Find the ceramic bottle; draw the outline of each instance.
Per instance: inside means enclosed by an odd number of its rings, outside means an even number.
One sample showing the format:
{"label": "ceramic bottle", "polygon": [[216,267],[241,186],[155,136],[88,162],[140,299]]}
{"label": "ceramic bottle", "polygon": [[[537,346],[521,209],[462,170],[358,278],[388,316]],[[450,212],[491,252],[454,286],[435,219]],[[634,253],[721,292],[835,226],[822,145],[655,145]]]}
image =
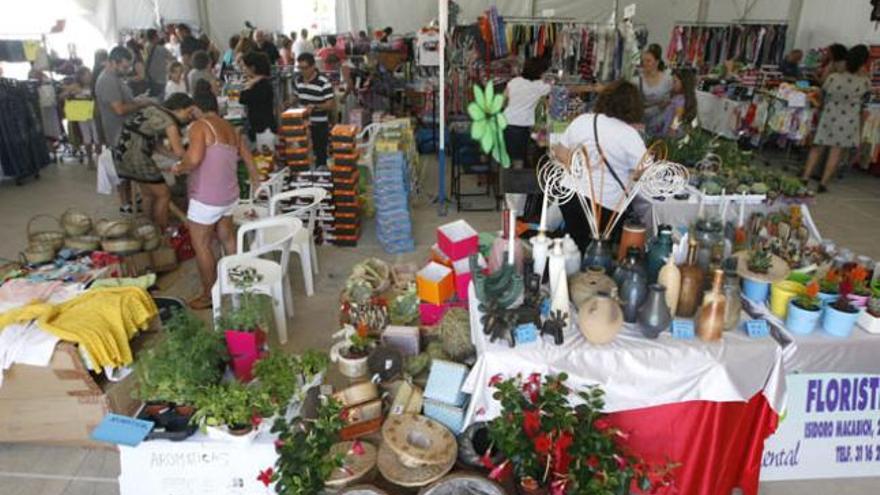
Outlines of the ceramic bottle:
{"label": "ceramic bottle", "polygon": [[676,316],[686,317],[688,318],[693,317],[699,307],[703,290],[703,283],[704,275],[703,270],[697,265],[697,241],[692,238],[689,242],[687,260],[686,264],[679,267],[681,276],[679,299],[678,305],[676,309]]}
{"label": "ceramic bottle", "polygon": [[562,241],[562,246],[565,258],[565,268],[567,276],[571,276],[575,274],[580,270],[581,260],[580,252],[577,245],[571,237],[566,233]]}
{"label": "ceramic bottle", "polygon": [[721,339],[724,329],[726,310],[726,298],[723,292],[724,274],[723,270],[715,270],[713,274],[713,280],[711,293],[706,297],[706,301],[700,310],[700,313],[696,323],[696,334],[701,340],[709,342]]}
{"label": "ceramic bottle", "polygon": [[607,295],[597,294],[578,307],[578,322],[580,331],[589,342],[595,344],[604,344],[613,340],[623,325],[623,316],[619,303]]}
{"label": "ceramic bottle", "polygon": [[620,267],[617,274],[619,278],[619,293],[624,316],[624,321],[628,323],[633,323],[637,322],[639,309],[644,301],[647,294],[647,282],[644,270],[638,262],[638,249],[634,247],[629,250],[627,258],[628,263]]}
{"label": "ceramic bottle", "polygon": [[638,222],[634,221],[629,221],[624,224],[619,244],[616,259],[622,260],[632,246],[644,251],[646,240],[646,230],[645,226]]}
{"label": "ceramic bottle", "polygon": [[653,339],[657,338],[659,334],[668,329],[672,320],[672,316],[667,305],[665,295],[666,289],[663,285],[657,284],[653,284],[648,287],[648,292],[644,303],[639,310],[638,320],[642,333],[646,338]]}
{"label": "ceramic bottle", "polygon": [[598,239],[594,239],[587,247],[582,261],[581,268],[586,269],[592,266],[600,266],[604,269],[606,273],[611,273],[613,261],[613,257],[610,245],[608,241]]}
{"label": "ceramic bottle", "polygon": [[666,225],[661,226],[658,234],[647,253],[647,274],[649,283],[656,283],[658,278],[659,273],[664,264],[666,258],[670,256],[672,252],[672,228]]}
{"label": "ceramic bottle", "polygon": [[623,259],[614,272],[613,277],[620,288],[630,272],[637,272],[643,280],[647,280],[645,269],[642,263],[641,255],[642,251],[636,247],[630,247],[627,251],[626,257]]}
{"label": "ceramic bottle", "polygon": [[666,287],[665,295],[665,299],[672,315],[676,317],[681,285],[681,273],[679,269],[675,264],[674,258],[671,253],[667,258],[666,262],[661,269],[658,275],[657,283]]}
{"label": "ceramic bottle", "polygon": [[733,330],[740,322],[742,306],[739,278],[735,271],[725,271],[723,290],[726,301],[725,322],[724,327],[725,331]]}
{"label": "ceramic bottle", "polygon": [[617,285],[612,278],[607,275],[602,267],[596,266],[591,266],[584,272],[580,272],[569,278],[569,290],[572,301],[576,307],[579,307],[595,295],[602,294],[616,298],[618,289]]}

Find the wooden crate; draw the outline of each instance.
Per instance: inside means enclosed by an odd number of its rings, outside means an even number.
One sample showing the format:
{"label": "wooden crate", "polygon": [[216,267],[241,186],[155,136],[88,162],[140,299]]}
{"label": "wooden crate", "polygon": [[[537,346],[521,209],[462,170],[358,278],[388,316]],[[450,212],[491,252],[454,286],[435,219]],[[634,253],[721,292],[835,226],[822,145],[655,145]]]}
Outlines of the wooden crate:
{"label": "wooden crate", "polygon": [[[89,439],[92,429],[110,412],[126,415],[134,415],[141,403],[131,397],[137,381],[133,374],[118,382],[110,382],[102,375],[95,375],[86,368],[75,345],[67,342],[59,342],[48,367],[31,366],[16,364],[5,373],[3,384],[0,390],[0,442],[52,444],[108,448],[110,444],[96,443]],[[152,345],[160,335],[154,332],[146,332],[138,335],[131,343],[134,354]]]}

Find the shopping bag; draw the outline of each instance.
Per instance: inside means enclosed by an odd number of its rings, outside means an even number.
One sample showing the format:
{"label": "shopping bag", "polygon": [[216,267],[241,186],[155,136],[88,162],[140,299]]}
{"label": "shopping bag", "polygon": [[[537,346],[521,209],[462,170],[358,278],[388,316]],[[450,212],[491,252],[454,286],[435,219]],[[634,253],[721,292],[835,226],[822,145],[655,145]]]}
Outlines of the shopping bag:
{"label": "shopping bag", "polygon": [[106,147],[98,157],[97,168],[97,193],[102,194],[109,195],[113,193],[114,188],[119,185],[120,181],[116,172],[111,151]]}

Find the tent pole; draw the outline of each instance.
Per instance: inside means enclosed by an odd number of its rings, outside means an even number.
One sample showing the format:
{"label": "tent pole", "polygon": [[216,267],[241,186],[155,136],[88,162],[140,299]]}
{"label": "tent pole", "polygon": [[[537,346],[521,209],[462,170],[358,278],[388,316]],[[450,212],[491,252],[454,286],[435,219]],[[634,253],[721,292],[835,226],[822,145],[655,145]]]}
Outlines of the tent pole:
{"label": "tent pole", "polygon": [[440,53],[439,62],[439,84],[437,90],[439,93],[439,122],[438,171],[438,216],[446,216],[447,212],[446,197],[446,168],[445,137],[446,120],[445,101],[445,79],[446,38],[448,27],[448,0],[438,0],[438,12],[440,32],[439,41],[439,49]]}

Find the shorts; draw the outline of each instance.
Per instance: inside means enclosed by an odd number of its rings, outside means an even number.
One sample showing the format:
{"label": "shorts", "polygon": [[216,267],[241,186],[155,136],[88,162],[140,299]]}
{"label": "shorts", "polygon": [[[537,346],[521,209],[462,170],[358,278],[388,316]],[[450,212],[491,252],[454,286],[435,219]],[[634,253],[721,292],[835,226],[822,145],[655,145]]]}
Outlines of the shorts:
{"label": "shorts", "polygon": [[201,225],[213,225],[220,221],[223,217],[231,217],[237,202],[231,204],[226,206],[217,206],[207,205],[194,199],[190,199],[187,211],[187,216],[188,220]]}

